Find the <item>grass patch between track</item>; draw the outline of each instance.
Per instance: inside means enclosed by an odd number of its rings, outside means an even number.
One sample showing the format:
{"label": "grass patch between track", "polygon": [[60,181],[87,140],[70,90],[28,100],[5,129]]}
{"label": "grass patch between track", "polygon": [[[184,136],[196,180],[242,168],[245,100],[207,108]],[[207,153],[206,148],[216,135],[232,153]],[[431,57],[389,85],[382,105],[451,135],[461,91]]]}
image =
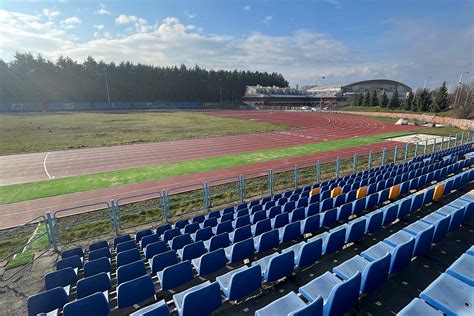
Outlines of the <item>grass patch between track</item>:
{"label": "grass patch between track", "polygon": [[162,164],[86,175],[5,186],[0,186],[0,205],[48,197],[111,187],[121,185],[161,179],[182,175],[215,170],[230,167],[310,154],[381,142],[386,138],[412,134],[414,131],[407,131],[368,136],[358,137],[328,142],[289,147],[223,156],[173,163]]}

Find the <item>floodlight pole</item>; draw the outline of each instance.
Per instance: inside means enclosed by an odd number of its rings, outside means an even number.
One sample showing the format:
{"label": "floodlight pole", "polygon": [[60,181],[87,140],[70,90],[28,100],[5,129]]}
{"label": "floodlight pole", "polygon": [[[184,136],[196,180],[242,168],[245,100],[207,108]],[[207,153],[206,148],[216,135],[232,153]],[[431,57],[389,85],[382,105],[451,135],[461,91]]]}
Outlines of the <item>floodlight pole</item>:
{"label": "floodlight pole", "polygon": [[108,103],[110,103],[110,96],[108,83],[107,74],[107,69],[105,66],[105,72],[104,70],[105,77],[106,89],[107,93]]}
{"label": "floodlight pole", "polygon": [[220,98],[220,102],[222,105],[222,87],[221,82],[222,84],[222,79],[219,79],[219,84]]}

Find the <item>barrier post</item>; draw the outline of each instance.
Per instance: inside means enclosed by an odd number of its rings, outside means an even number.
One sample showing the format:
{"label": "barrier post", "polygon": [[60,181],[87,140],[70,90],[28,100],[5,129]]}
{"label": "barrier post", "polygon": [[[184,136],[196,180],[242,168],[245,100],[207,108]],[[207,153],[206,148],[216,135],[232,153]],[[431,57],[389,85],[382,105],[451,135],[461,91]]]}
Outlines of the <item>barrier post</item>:
{"label": "barrier post", "polygon": [[295,164],[294,167],[294,189],[297,189],[299,182],[299,168],[297,164]]}
{"label": "barrier post", "polygon": [[243,202],[245,198],[245,180],[243,175],[240,175],[239,178],[239,193],[240,203],[244,203]]}
{"label": "barrier post", "polygon": [[415,146],[415,150],[414,157],[416,157],[418,153],[419,143],[417,142]]}
{"label": "barrier post", "polygon": [[316,183],[320,183],[320,177],[321,169],[320,160],[318,160],[316,164]]}
{"label": "barrier post", "polygon": [[404,157],[404,161],[406,161],[408,157],[408,143],[405,144]]}
{"label": "barrier post", "polygon": [[396,145],[394,151],[394,155],[393,160],[394,164],[397,160],[398,152],[398,145]]}
{"label": "barrier post", "polygon": [[464,133],[461,133],[461,145],[465,144],[464,143]]}
{"label": "barrier post", "polygon": [[370,149],[368,160],[368,169],[370,169],[372,164],[373,155],[373,151],[371,150]]}
{"label": "barrier post", "polygon": [[458,133],[455,134],[454,146],[457,146]]}
{"label": "barrier post", "polygon": [[352,169],[352,173],[353,175],[356,171],[357,158],[357,154],[354,154],[353,158]]}
{"label": "barrier post", "polygon": [[268,187],[269,195],[273,195],[273,183],[274,173],[273,169],[270,169],[269,172],[269,178]]}
{"label": "barrier post", "polygon": [[206,211],[208,211],[210,206],[209,186],[209,183],[206,181],[204,184],[204,207]]}
{"label": "barrier post", "polygon": [[436,150],[435,151],[436,147],[436,139],[438,138],[434,138],[433,141],[432,148],[432,152],[433,154]]}
{"label": "barrier post", "polygon": [[111,208],[113,227],[114,227],[115,235],[118,236],[119,234],[119,229],[117,211],[117,205],[114,199],[110,201]]}
{"label": "barrier post", "polygon": [[47,224],[47,228],[49,232],[48,237],[50,237],[50,239],[49,241],[55,252],[59,251],[58,250],[57,247],[57,243],[59,238],[59,236],[57,236],[58,238],[56,238],[55,232],[53,226],[53,221],[50,212],[47,212],[46,214]]}
{"label": "barrier post", "polygon": [[427,152],[428,144],[428,140],[426,139],[425,141],[424,154],[428,153]]}
{"label": "barrier post", "polygon": [[340,166],[340,159],[339,155],[336,159],[336,178],[339,178]]}
{"label": "barrier post", "polygon": [[448,136],[448,141],[447,148],[449,149],[451,146],[450,147],[451,143],[451,135]]}
{"label": "barrier post", "polygon": [[381,165],[383,166],[385,163],[386,152],[386,148],[384,146],[382,153],[382,158]]}
{"label": "barrier post", "polygon": [[162,193],[162,197],[163,213],[163,217],[165,222],[168,222],[169,212],[169,206],[168,197],[166,191],[163,190]]}
{"label": "barrier post", "polygon": [[441,142],[440,149],[443,150],[444,146],[444,136],[441,137]]}

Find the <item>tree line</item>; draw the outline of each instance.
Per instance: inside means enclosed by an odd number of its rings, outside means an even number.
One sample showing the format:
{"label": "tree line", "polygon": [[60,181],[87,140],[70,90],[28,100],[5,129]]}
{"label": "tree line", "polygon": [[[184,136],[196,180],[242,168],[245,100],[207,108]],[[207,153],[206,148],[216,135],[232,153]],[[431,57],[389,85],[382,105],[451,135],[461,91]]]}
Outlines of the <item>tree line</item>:
{"label": "tree line", "polygon": [[472,100],[473,97],[472,88],[464,85],[458,86],[452,95],[449,94],[445,81],[441,86],[433,90],[425,89],[427,88],[419,89],[414,93],[410,91],[405,98],[401,98],[396,90],[389,99],[385,92],[379,96],[376,91],[363,93],[357,93],[352,96],[351,105],[356,106],[377,107],[391,109],[400,109],[415,112],[427,112],[438,113],[446,111],[450,108],[454,109],[460,117],[469,118],[473,116],[474,107]]}
{"label": "tree line", "polygon": [[159,101],[176,101],[231,102],[239,100],[243,96],[246,85],[254,85],[287,87],[288,83],[281,74],[255,71],[241,71],[207,70],[196,66],[190,69],[184,65],[171,67],[164,67],[127,62],[115,63],[98,62],[90,56],[82,62],[78,62],[68,57],[61,56],[54,62],[44,59],[40,54],[36,58],[30,53],[16,53],[12,61],[7,63],[0,59],[0,103],[29,103],[78,102],[107,102],[109,94],[111,102]]}

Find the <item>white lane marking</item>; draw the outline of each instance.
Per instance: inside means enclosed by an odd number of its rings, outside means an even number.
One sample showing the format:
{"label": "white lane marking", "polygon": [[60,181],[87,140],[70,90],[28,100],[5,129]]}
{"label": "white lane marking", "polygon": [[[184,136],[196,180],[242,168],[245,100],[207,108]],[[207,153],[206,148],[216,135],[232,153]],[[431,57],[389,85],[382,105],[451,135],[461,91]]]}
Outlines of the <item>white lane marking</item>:
{"label": "white lane marking", "polygon": [[46,166],[46,162],[47,158],[50,153],[48,152],[45,156],[43,163],[45,173],[46,173],[49,179],[54,179],[54,176],[51,176],[48,171]]}
{"label": "white lane marking", "polygon": [[[27,249],[29,245],[30,247],[30,243],[35,236],[36,236],[37,232],[41,225],[41,223],[38,223],[38,224],[32,235],[31,235],[29,239],[23,248],[21,252],[22,253],[24,253]],[[15,259],[18,253],[15,253],[12,259]]]}

